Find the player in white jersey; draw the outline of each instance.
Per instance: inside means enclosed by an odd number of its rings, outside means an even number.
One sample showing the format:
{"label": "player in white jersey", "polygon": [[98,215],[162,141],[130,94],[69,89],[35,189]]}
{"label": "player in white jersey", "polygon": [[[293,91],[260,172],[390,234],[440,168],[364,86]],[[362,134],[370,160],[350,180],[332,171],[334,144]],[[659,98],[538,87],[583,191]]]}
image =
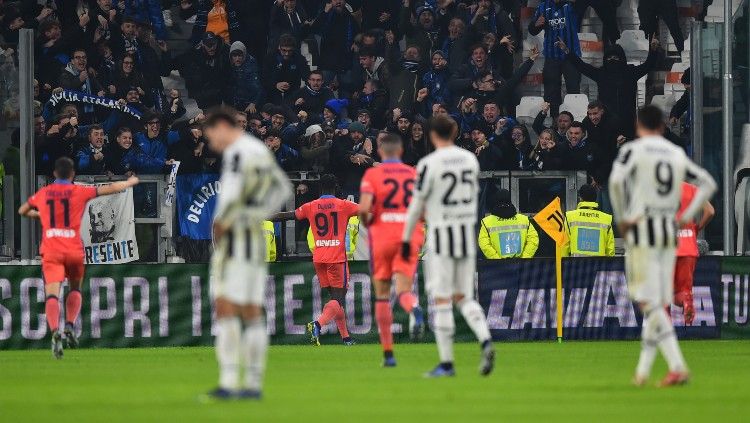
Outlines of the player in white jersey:
{"label": "player in white jersey", "polygon": [[475,227],[477,222],[479,165],[475,155],[453,144],[458,132],[457,122],[448,117],[440,116],[430,119],[430,139],[437,150],[423,158],[417,165],[418,178],[412,201],[408,207],[407,220],[402,238],[402,255],[407,259],[410,253],[410,242],[417,222],[423,214],[427,225],[427,249],[424,266],[427,290],[434,300],[434,330],[441,363],[425,376],[431,377],[454,376],[455,372],[453,366],[453,339],[455,328],[453,313],[454,302],[481,344],[480,374],[486,376],[493,370],[495,354],[485,314],[482,308],[474,298],[474,282],[476,263]]}
{"label": "player in white jersey", "polygon": [[[265,366],[268,338],[263,308],[268,270],[263,229],[263,222],[292,196],[291,184],[266,146],[254,137],[248,135],[236,125],[234,112],[221,110],[211,115],[207,120],[205,133],[213,150],[222,154],[221,191],[219,195],[213,225],[215,248],[211,261],[211,295],[215,305],[217,331],[215,343],[220,374],[218,387],[205,398],[226,399],[236,398],[259,399]],[[240,372],[244,366],[244,384],[240,384]]]}
{"label": "player in white jersey", "polygon": [[[667,376],[661,381],[661,386],[679,385],[688,382],[689,373],[678,344],[673,325],[665,309],[673,299],[673,275],[676,257],[676,235],[678,227],[690,222],[700,210],[716,189],[716,184],[707,172],[692,162],[681,149],[661,136],[664,129],[663,116],[660,109],[647,105],[638,112],[637,130],[639,139],[623,146],[614,165],[609,184],[615,220],[626,241],[626,270],[630,295],[643,312],[642,339],[641,352],[633,383],[640,387],[647,382],[658,349],[666,359],[669,369]],[[680,203],[683,180],[698,186],[695,196],[677,223],[675,217]]]}

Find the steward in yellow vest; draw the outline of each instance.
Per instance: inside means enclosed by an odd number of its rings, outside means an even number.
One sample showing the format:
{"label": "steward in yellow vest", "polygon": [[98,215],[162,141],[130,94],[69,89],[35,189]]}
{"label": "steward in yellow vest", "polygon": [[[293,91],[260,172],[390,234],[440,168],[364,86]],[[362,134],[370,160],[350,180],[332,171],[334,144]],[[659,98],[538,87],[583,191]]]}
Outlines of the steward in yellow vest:
{"label": "steward in yellow vest", "polygon": [[263,228],[264,236],[266,247],[266,262],[275,262],[277,258],[276,240],[275,235],[275,229],[273,221],[263,221]]}
{"label": "steward in yellow vest", "polygon": [[579,203],[577,209],[566,213],[566,228],[569,240],[563,247],[563,255],[576,257],[591,256],[615,256],[615,239],[612,226],[612,216],[599,210],[596,200],[597,194],[596,189],[590,185],[584,185],[578,191]]}
{"label": "steward in yellow vest", "polygon": [[482,219],[478,239],[479,246],[487,259],[533,258],[538,248],[539,235],[527,216],[517,213],[515,206],[511,203],[509,190],[500,190],[497,197],[498,201],[491,214]]}

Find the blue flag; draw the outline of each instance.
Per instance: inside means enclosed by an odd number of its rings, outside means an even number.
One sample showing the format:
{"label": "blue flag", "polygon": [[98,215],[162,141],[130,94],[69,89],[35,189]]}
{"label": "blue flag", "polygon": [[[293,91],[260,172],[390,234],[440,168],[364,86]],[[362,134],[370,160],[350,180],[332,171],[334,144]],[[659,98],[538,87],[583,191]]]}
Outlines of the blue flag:
{"label": "blue flag", "polygon": [[219,175],[212,173],[206,174],[189,174],[177,176],[176,189],[177,217],[181,235],[191,239],[200,240],[208,240],[212,238],[211,230],[214,211],[217,201],[217,196],[220,191]]}

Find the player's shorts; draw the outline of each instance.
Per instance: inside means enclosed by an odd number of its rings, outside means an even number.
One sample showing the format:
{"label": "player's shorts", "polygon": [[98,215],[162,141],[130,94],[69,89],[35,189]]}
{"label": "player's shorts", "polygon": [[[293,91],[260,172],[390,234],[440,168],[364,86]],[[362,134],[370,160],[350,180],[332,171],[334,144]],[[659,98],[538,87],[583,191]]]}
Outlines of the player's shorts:
{"label": "player's shorts", "polygon": [[674,274],[674,291],[676,295],[682,292],[692,293],[694,273],[697,261],[697,257],[691,257],[686,256],[682,257],[677,257]]}
{"label": "player's shorts", "polygon": [[314,266],[319,282],[321,288],[341,288],[348,289],[350,275],[349,270],[348,262],[341,262],[337,263],[314,263]]}
{"label": "player's shorts", "polygon": [[412,279],[416,271],[419,260],[419,255],[422,244],[422,240],[413,240],[411,243],[411,254],[408,260],[404,259],[401,253],[401,243],[397,241],[385,242],[371,242],[370,255],[371,255],[370,262],[372,276],[375,280],[390,281],[394,273],[399,273],[404,274],[407,278]]}
{"label": "player's shorts", "polygon": [[252,248],[245,250],[244,245],[244,239],[236,239],[234,248],[229,248],[226,237],[217,245],[211,258],[210,287],[211,298],[215,300],[219,298],[223,298],[236,305],[264,305],[265,293],[268,276],[268,265],[265,261],[265,244],[263,239],[258,237],[252,241]]}
{"label": "player's shorts", "polygon": [[476,257],[455,258],[440,256],[431,252],[425,256],[423,267],[426,281],[425,286],[428,293],[432,298],[450,298],[454,295],[462,295],[468,298],[473,298],[474,294],[476,266]]}
{"label": "player's shorts", "polygon": [[625,263],[629,294],[634,301],[649,304],[656,307],[663,307],[671,304],[673,296],[673,281],[676,257],[674,248],[629,247],[625,257]]}
{"label": "player's shorts", "polygon": [[41,264],[43,277],[46,284],[63,282],[66,278],[70,281],[78,281],[83,278],[85,269],[84,264],[85,259],[83,251],[77,252],[69,252],[45,252],[42,256]]}

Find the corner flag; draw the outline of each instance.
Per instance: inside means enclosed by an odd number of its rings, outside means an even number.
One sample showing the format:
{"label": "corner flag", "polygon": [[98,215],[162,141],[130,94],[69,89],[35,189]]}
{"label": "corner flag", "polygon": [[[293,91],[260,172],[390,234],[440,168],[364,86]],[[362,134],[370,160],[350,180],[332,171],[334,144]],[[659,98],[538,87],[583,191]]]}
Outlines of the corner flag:
{"label": "corner flag", "polygon": [[568,235],[565,229],[565,217],[562,210],[559,197],[557,197],[551,202],[545,208],[535,215],[533,219],[556,243],[556,253],[555,257],[556,269],[556,293],[557,315],[557,334],[558,342],[562,342],[563,330],[563,307],[562,284],[562,266],[561,262],[562,252],[562,247],[568,240]]}

